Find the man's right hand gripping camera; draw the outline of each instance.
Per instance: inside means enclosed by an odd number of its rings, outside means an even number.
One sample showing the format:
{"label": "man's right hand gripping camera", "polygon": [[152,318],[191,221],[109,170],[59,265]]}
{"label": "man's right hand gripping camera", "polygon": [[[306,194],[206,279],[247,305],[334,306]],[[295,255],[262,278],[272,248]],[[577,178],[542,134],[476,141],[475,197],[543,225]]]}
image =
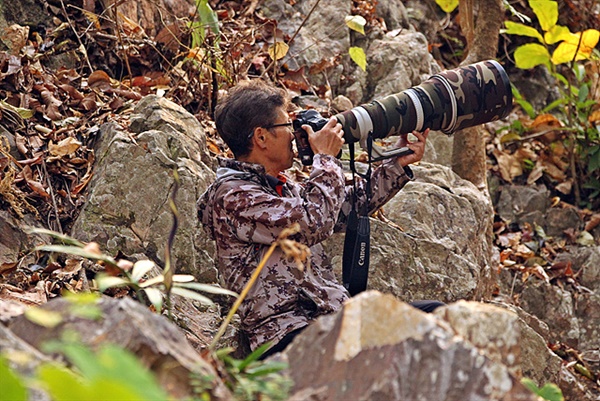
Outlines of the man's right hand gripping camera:
{"label": "man's right hand gripping camera", "polygon": [[[495,60],[488,60],[440,72],[417,86],[335,115],[343,127],[345,143],[359,142],[363,149],[367,150],[367,139],[370,133],[374,139],[407,134],[415,130],[422,131],[426,129],[439,130],[449,135],[458,130],[489,122],[506,117],[512,109],[512,95],[510,82],[504,68]],[[294,121],[294,131],[299,157],[304,165],[312,165],[313,152],[308,142],[308,136],[301,126],[308,123],[315,132],[319,130],[329,121],[314,110],[303,110],[298,112]],[[387,150],[373,144],[370,161],[376,161],[411,153],[407,147]]]}

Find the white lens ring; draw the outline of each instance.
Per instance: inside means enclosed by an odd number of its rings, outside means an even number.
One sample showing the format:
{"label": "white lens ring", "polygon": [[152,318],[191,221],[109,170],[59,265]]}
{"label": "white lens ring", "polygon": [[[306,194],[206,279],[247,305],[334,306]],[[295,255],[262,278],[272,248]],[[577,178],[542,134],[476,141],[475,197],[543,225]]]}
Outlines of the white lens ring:
{"label": "white lens ring", "polygon": [[359,106],[354,108],[351,110],[355,117],[357,121],[359,129],[360,135],[360,139],[359,141],[364,150],[366,147],[366,141],[368,134],[373,132],[373,124],[370,116],[364,108]]}
{"label": "white lens ring", "polygon": [[422,106],[415,89],[409,87],[404,93],[410,98],[413,103],[415,110],[417,122],[416,121],[415,130],[417,131],[421,131],[423,127],[424,121],[424,114]]}
{"label": "white lens ring", "polygon": [[457,123],[457,114],[458,112],[457,107],[457,103],[455,93],[450,84],[446,78],[438,74],[437,74],[432,77],[438,79],[445,87],[449,95],[451,106],[452,111],[450,124],[449,124],[448,128],[441,130],[445,133],[450,133],[454,132],[455,127]]}

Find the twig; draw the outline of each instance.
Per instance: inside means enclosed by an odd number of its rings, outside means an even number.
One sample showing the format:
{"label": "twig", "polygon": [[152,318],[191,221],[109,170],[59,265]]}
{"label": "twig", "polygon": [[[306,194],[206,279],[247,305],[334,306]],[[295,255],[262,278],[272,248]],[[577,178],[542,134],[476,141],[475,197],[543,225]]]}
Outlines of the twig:
{"label": "twig", "polygon": [[245,16],[249,16],[253,14],[258,6],[259,0],[252,0],[250,5],[246,10],[244,13]]}
{"label": "twig", "polygon": [[79,49],[83,54],[88,66],[90,70],[91,71],[89,72],[94,71],[88,57],[86,48],[85,47],[74,26],[70,19],[67,11],[64,4],[63,0],[61,0],[61,6],[66,18],[69,25],[73,31],[80,45],[80,49]]}
{"label": "twig", "polygon": [[180,180],[177,169],[174,169],[173,176],[174,174],[174,182],[172,191],[168,201],[173,217],[173,223],[169,234],[165,251],[165,267],[163,271],[166,300],[166,306],[169,318],[172,319],[171,304],[171,298],[170,298],[172,287],[172,281],[175,269],[172,260],[172,249],[176,233],[178,228],[179,214],[176,204],[176,197],[179,187]]}
{"label": "twig", "polygon": [[[320,1],[321,0],[317,0],[298,28],[296,30],[288,42],[288,46],[291,46],[295,38],[298,34],[316,8]],[[262,77],[275,65],[277,61],[275,57],[271,63],[260,76]],[[274,36],[274,45],[275,47],[277,42],[276,35],[272,35]],[[274,51],[276,57],[276,47]],[[302,52],[307,49],[303,49]],[[276,25],[275,28],[276,30]]]}
{"label": "twig", "polygon": [[123,44],[118,18],[118,7],[117,0],[114,0],[113,5],[113,10],[115,26],[119,44],[122,50],[124,60],[126,65],[130,80],[134,78],[133,77],[126,50]]}
{"label": "twig", "polygon": [[60,221],[58,209],[56,199],[47,169],[45,160],[42,160],[42,167],[44,171],[44,174],[46,178],[48,187],[52,201],[56,220],[56,223],[58,228],[58,232],[63,235],[63,233]]}
{"label": "twig", "polygon": [[317,0],[310,11],[309,12],[300,25],[291,38],[288,42],[288,45],[291,45],[295,38],[298,34],[301,29],[314,11],[319,3],[320,3],[320,0]]}

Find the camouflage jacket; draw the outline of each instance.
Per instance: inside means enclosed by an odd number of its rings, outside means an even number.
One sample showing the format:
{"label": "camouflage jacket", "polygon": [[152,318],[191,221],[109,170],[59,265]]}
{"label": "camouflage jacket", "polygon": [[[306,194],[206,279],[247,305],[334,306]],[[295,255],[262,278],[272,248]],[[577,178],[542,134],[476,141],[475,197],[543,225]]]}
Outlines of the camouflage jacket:
{"label": "camouflage jacket", "polygon": [[[268,341],[279,342],[287,333],[305,326],[318,316],[336,311],[349,296],[345,288],[336,280],[331,263],[325,254],[321,242],[343,227],[351,206],[350,200],[355,186],[346,186],[341,164],[336,158],[324,155],[315,155],[310,177],[301,184],[285,180],[278,192],[272,184],[274,177],[267,176],[261,165],[220,158],[217,179],[198,200],[198,213],[205,230],[216,242],[219,273],[222,285],[240,294],[269,247],[278,237],[282,230],[298,222],[302,231],[292,238],[309,246],[311,251],[310,268],[301,269],[278,248],[268,260],[258,279],[239,309],[243,329],[248,336],[252,350]],[[412,176],[410,170],[389,162],[373,172],[371,184],[373,194],[369,210],[375,210],[393,197]],[[360,198],[364,199],[364,183],[360,180],[357,186]]]}

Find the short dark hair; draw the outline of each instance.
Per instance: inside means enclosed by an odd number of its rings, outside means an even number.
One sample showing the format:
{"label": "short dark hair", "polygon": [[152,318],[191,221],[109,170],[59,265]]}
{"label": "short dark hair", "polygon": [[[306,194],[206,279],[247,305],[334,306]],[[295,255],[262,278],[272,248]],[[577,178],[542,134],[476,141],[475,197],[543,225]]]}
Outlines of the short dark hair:
{"label": "short dark hair", "polygon": [[288,102],[287,92],[260,79],[241,82],[231,89],[223,98],[219,100],[215,110],[215,120],[217,131],[233,153],[236,158],[240,158],[249,154],[251,150],[251,141],[249,137],[255,128],[272,124],[276,122],[278,108],[287,106]]}

